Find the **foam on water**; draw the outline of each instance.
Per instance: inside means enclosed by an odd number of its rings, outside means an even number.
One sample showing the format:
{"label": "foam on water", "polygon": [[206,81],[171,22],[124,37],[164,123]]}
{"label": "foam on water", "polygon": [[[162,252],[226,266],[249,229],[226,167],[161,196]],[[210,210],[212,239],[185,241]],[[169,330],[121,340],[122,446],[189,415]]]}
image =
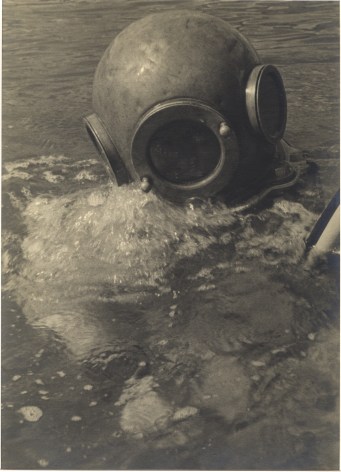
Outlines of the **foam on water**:
{"label": "foam on water", "polygon": [[[199,278],[202,283],[192,289],[200,293],[215,288],[210,271],[220,265],[220,277],[226,278],[231,273],[249,270],[244,267],[254,261],[270,267],[296,264],[303,255],[305,235],[316,217],[298,203],[280,200],[271,207],[255,214],[239,215],[221,205],[211,205],[178,207],[160,199],[151,193],[144,195],[136,185],[119,187],[109,183],[101,183],[102,177],[96,173],[96,164],[89,162],[82,171],[69,172],[76,164],[65,156],[44,156],[33,161],[29,160],[6,165],[15,182],[23,169],[31,169],[32,177],[45,178],[45,189],[54,188],[65,176],[81,183],[97,179],[91,187],[60,195],[56,192],[34,195],[29,188],[20,188],[21,196],[12,193],[12,204],[20,211],[26,227],[25,236],[20,243],[22,261],[18,271],[18,254],[14,262],[9,250],[4,252],[4,267],[10,275],[6,287],[13,290],[31,325],[52,329],[78,357],[85,356],[93,348],[112,342],[113,336],[106,323],[118,302],[136,306],[147,296],[159,296],[172,291],[172,272],[181,262],[187,269],[189,278]],[[191,261],[196,257],[203,258],[197,273],[191,273]],[[6,235],[9,242],[13,236],[10,232]],[[206,260],[210,266],[205,268]]]}
{"label": "foam on water", "polygon": [[[319,146],[308,156],[321,164],[317,178],[305,179],[263,210],[235,216],[222,207],[176,209],[148,195],[111,185],[79,120],[89,111],[93,69],[113,35],[130,22],[154,10],[170,8],[167,2],[112,1],[36,2],[12,0],[5,3],[5,35],[6,85],[4,89],[3,280],[5,291],[3,310],[3,431],[5,468],[14,469],[165,469],[290,469],[333,470],[338,462],[339,332],[337,319],[328,323],[328,308],[336,298],[331,286],[335,283],[325,270],[304,272],[300,263],[305,237],[316,217],[305,208],[320,212],[338,184],[337,173],[338,146],[333,146],[338,133],[337,60],[339,55],[337,7],[328,2],[284,2],[279,6],[266,2],[217,2],[178,0],[173,6],[199,9],[223,18],[251,38],[266,63],[279,62],[288,97],[287,138],[300,148]],[[22,408],[39,408],[44,414],[38,422],[27,423]],[[317,320],[325,320],[325,327],[317,326]]]}

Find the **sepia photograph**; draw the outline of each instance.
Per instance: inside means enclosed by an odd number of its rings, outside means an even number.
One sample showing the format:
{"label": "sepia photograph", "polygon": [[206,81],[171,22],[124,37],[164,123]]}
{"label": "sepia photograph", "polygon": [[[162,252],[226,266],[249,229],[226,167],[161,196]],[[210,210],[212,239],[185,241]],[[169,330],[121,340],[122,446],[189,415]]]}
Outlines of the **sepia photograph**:
{"label": "sepia photograph", "polygon": [[2,181],[1,470],[340,470],[340,362],[339,288],[340,284],[340,132],[340,2],[325,0],[2,0]]}

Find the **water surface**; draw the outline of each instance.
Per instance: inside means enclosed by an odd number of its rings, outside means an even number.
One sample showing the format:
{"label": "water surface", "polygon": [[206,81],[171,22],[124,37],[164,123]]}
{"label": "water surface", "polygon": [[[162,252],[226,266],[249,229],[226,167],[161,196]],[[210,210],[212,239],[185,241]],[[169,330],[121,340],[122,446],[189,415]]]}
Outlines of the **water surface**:
{"label": "water surface", "polygon": [[[338,467],[339,341],[336,274],[326,266],[307,271],[303,263],[304,241],[318,214],[338,187],[338,47],[338,2],[107,1],[9,1],[4,2],[3,33],[3,339],[3,419],[2,456],[4,468],[105,469],[334,469]],[[97,61],[114,35],[132,21],[146,14],[171,8],[192,8],[224,18],[248,36],[265,62],[273,62],[280,68],[287,90],[289,112],[287,138],[318,164],[318,172],[303,176],[296,188],[266,201],[262,208],[243,214],[232,214],[225,206],[175,207],[135,188],[117,187],[110,182],[84,130],[80,119],[91,111],[91,84]]]}

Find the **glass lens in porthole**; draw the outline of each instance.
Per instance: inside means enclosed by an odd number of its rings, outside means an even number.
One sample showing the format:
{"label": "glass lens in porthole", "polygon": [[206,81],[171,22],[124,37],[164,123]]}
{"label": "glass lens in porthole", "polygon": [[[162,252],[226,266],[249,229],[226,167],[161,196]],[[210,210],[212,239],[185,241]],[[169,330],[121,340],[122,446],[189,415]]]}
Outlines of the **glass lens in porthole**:
{"label": "glass lens in porthole", "polygon": [[177,184],[183,184],[196,182],[208,176],[214,171],[218,164],[220,159],[220,145],[216,136],[208,127],[201,123],[188,120],[179,120],[168,123],[157,130],[149,141],[148,152],[150,162],[155,171],[164,179]]}
{"label": "glass lens in porthole", "polygon": [[260,81],[258,93],[258,108],[262,125],[262,127],[268,135],[273,136],[280,132],[286,117],[285,105],[286,101],[284,87],[278,82],[278,78],[273,73],[269,72],[263,75]]}

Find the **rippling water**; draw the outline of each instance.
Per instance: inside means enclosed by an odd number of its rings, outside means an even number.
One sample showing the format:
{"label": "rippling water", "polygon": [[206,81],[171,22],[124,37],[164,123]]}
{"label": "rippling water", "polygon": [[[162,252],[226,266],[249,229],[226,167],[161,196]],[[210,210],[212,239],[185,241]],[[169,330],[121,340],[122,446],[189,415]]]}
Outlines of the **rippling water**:
{"label": "rippling water", "polygon": [[[221,2],[185,1],[169,2],[50,1],[42,2],[6,1],[4,7],[3,280],[3,466],[7,468],[156,469],[332,469],[338,462],[338,360],[337,285],[334,273],[325,267],[308,271],[304,264],[304,240],[320,211],[337,186],[338,114],[338,4],[331,2]],[[267,201],[261,210],[235,215],[223,206],[175,207],[133,187],[117,187],[110,183],[82,128],[80,118],[91,110],[91,82],[96,64],[112,36],[131,21],[150,12],[175,7],[195,8],[225,18],[249,37],[265,61],[277,63],[285,77],[289,106],[288,137],[320,164],[317,174],[304,176],[294,190]]]}

